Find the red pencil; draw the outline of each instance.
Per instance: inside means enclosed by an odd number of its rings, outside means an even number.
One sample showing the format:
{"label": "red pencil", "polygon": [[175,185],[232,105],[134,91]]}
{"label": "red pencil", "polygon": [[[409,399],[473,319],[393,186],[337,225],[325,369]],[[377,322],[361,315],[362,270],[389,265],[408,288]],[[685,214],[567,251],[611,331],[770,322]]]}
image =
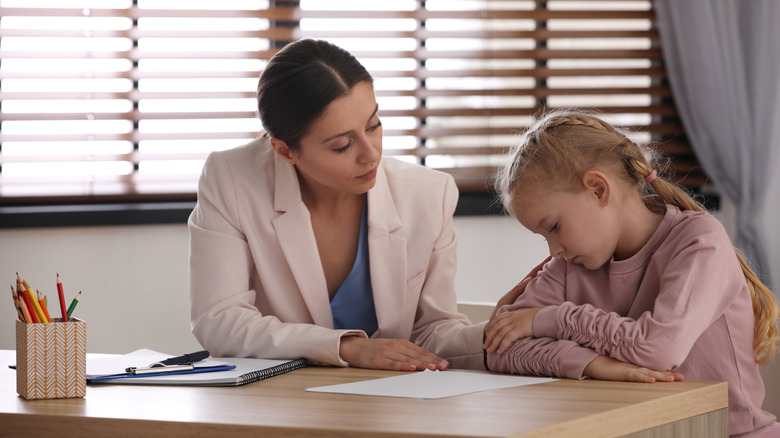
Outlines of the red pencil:
{"label": "red pencil", "polygon": [[38,320],[37,316],[32,303],[30,300],[30,295],[21,291],[19,294],[18,294],[23,301],[26,305],[25,307],[30,310],[28,312],[30,316],[30,320],[26,322],[32,322],[34,323],[43,322]]}
{"label": "red pencil", "polygon": [[68,319],[64,295],[63,286],[59,275],[57,272],[57,287],[59,300],[62,316],[62,321],[67,323]]}

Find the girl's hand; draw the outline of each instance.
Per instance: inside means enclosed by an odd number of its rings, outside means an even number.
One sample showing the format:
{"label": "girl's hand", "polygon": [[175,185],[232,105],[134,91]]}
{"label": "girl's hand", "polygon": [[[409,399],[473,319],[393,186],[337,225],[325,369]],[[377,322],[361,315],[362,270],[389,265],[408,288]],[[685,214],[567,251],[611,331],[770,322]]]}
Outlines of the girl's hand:
{"label": "girl's hand", "polygon": [[340,342],[340,356],[353,367],[402,371],[429,370],[446,370],[450,363],[405,339],[368,339],[352,336],[343,336]]}
{"label": "girl's hand", "polygon": [[487,325],[485,329],[485,341],[482,347],[489,353],[502,353],[516,340],[525,337],[533,336],[533,321],[536,314],[541,308],[521,308],[513,311],[506,312],[494,317]]}
{"label": "girl's hand", "polygon": [[658,381],[663,381],[668,382],[685,380],[681,373],[665,371],[656,371],[619,361],[604,355],[599,355],[585,367],[583,374],[594,379],[605,380],[634,382],[651,383]]}

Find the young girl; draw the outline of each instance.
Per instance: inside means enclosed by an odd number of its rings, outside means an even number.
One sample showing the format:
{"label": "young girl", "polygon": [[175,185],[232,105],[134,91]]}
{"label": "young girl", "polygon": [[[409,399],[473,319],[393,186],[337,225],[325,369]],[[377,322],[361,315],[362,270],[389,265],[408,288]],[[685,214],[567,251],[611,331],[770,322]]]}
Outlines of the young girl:
{"label": "young girl", "polygon": [[[765,391],[758,367],[773,360],[778,340],[778,305],[774,294],[763,285],[735,250],[721,224],[685,192],[658,176],[640,147],[597,117],[571,112],[554,112],[541,119],[527,132],[498,177],[497,187],[505,207],[524,227],[546,238],[552,258],[512,305],[502,307],[486,329],[487,364],[491,371],[525,374],[643,381],[687,379],[728,381],[729,394],[729,424],[731,436],[780,436],[775,416],[761,409]],[[650,188],[655,195],[645,196]]]}

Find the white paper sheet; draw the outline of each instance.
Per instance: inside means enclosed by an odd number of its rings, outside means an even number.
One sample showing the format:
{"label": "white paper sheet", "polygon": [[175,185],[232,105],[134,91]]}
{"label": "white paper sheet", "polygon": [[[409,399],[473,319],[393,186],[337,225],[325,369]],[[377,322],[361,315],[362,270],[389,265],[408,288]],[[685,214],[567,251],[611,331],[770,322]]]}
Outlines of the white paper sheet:
{"label": "white paper sheet", "polygon": [[486,372],[453,370],[443,371],[434,371],[427,370],[420,372],[415,372],[398,376],[344,384],[307,388],[305,391],[365,395],[427,399],[434,399],[476,392],[511,387],[555,381],[558,379],[492,374]]}

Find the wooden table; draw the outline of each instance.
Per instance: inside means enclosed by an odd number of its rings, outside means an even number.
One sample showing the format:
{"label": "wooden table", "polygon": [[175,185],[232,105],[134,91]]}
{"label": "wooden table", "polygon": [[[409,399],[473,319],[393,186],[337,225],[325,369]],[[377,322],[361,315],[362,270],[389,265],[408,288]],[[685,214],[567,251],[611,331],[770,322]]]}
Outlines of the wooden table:
{"label": "wooden table", "polygon": [[404,437],[409,436],[442,437],[598,437],[621,436],[644,437],[726,437],[728,433],[727,383],[694,381],[670,383],[640,384],[619,382],[562,380],[554,382],[481,392],[433,400],[427,400],[304,392],[305,388],[392,376],[399,373],[373,370],[309,367],[248,385],[228,388],[115,385],[87,386],[86,398],[55,400],[27,401],[16,394],[15,371],[6,367],[16,361],[14,350],[0,350],[0,436],[131,436],[274,437]]}

